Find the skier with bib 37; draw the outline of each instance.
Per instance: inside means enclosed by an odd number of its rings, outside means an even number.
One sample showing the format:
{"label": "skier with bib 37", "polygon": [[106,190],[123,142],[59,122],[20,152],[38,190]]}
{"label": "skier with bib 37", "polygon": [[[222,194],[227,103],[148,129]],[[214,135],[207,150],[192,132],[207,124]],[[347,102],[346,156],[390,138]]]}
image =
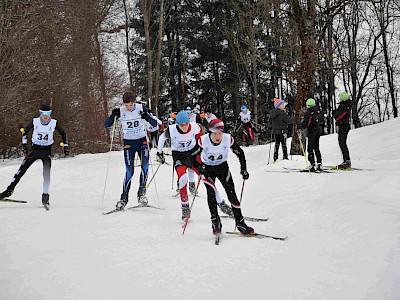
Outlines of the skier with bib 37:
{"label": "skier with bib 37", "polygon": [[187,111],[181,110],[176,117],[176,124],[169,125],[165,132],[160,136],[158,145],[157,160],[160,163],[165,163],[165,158],[162,151],[166,140],[170,138],[171,142],[172,155],[174,167],[178,177],[179,187],[179,192],[181,201],[182,215],[182,220],[185,221],[190,211],[187,191],[188,179],[186,172],[188,168],[192,168],[197,174],[197,171],[194,166],[196,159],[200,152],[200,148],[197,144],[197,140],[201,135],[201,127],[196,123],[190,121]]}

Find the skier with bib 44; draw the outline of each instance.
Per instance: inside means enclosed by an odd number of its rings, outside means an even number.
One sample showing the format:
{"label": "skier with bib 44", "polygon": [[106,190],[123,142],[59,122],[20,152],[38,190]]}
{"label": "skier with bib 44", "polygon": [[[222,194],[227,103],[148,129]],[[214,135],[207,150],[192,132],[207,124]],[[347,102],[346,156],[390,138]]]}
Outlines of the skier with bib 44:
{"label": "skier with bib 44", "polygon": [[224,124],[222,120],[218,119],[214,119],[209,124],[209,129],[211,133],[203,135],[197,142],[202,149],[201,156],[201,164],[198,169],[200,173],[204,176],[204,181],[207,191],[208,204],[211,215],[213,234],[218,236],[221,232],[222,224],[218,214],[216,196],[216,190],[215,183],[217,178],[219,179],[226,192],[228,198],[231,204],[233,213],[236,223],[237,229],[243,234],[253,234],[254,230],[245,223],[241,210],[240,203],[235,192],[234,184],[227,160],[230,149],[238,156],[240,163],[242,179],[246,181],[249,177],[246,166],[246,162],[243,150],[240,147],[229,134],[223,132],[224,128]]}

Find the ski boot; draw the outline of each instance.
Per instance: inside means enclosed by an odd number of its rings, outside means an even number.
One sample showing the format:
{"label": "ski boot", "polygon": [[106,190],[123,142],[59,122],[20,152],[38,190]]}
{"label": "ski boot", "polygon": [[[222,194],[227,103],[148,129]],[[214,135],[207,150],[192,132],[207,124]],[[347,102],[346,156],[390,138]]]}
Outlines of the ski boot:
{"label": "ski boot", "polygon": [[125,206],[127,205],[127,201],[125,200],[121,200],[117,202],[116,206],[116,210],[121,211],[119,210],[124,210]]}
{"label": "ski boot", "polygon": [[310,172],[316,172],[317,170],[317,166],[314,162],[314,164],[312,164],[310,168]]}
{"label": "ski boot", "polygon": [[212,225],[213,235],[219,235],[221,234],[222,224],[220,220],[219,216],[215,216],[217,217],[212,217],[211,219]]}
{"label": "ski boot", "polygon": [[243,217],[240,221],[236,221],[236,226],[239,232],[243,234],[248,235],[254,234],[254,229],[251,227],[250,227],[245,223]]}
{"label": "ski boot", "polygon": [[347,169],[351,168],[351,161],[349,160],[345,160],[343,163],[338,165],[338,169]]}
{"label": "ski boot", "polygon": [[43,193],[42,196],[42,203],[46,210],[49,210],[49,194],[45,193]]}
{"label": "ski boot", "polygon": [[316,167],[316,171],[319,172],[323,172],[323,168],[322,163],[317,163]]}
{"label": "ski boot", "polygon": [[13,194],[13,190],[8,188],[4,191],[5,192],[0,193],[0,199],[4,199],[9,197]]}
{"label": "ski boot", "polygon": [[225,203],[225,201],[224,201],[220,203],[218,203],[219,209],[220,207],[221,212],[229,216],[230,217],[234,217],[234,215],[231,207]]}
{"label": "ski boot", "polygon": [[148,200],[146,196],[146,189],[144,188],[139,188],[138,195],[137,193],[138,201],[139,205],[142,206],[147,206],[148,202]]}
{"label": "ski boot", "polygon": [[124,209],[128,202],[128,196],[123,193],[121,196],[120,201],[117,202],[116,206],[116,210],[121,211],[119,210],[124,210]]}
{"label": "ski boot", "polygon": [[189,182],[189,190],[192,196],[194,196],[196,193],[196,186],[195,182]]}
{"label": "ski boot", "polygon": [[190,209],[189,204],[182,204],[181,209],[182,207],[182,221],[185,221],[187,218],[190,212]]}

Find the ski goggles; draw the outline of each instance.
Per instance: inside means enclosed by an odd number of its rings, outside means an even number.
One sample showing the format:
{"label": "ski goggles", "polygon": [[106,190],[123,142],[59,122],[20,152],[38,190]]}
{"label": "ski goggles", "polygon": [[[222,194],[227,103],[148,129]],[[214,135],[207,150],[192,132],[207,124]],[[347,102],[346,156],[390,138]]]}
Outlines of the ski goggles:
{"label": "ski goggles", "polygon": [[52,112],[52,110],[48,111],[44,111],[40,110],[40,114],[46,116],[50,116]]}

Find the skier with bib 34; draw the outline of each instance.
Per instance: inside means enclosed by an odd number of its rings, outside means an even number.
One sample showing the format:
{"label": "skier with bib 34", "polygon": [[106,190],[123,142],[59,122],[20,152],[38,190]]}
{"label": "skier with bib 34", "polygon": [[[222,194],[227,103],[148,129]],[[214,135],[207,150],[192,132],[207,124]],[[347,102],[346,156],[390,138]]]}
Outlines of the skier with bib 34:
{"label": "skier with bib 34", "polygon": [[[38,159],[42,160],[43,164],[43,186],[42,203],[48,210],[49,200],[50,176],[52,155],[51,150],[54,140],[54,131],[57,131],[61,136],[65,155],[69,155],[69,150],[67,141],[67,137],[65,132],[55,119],[51,118],[52,110],[50,106],[46,104],[42,104],[40,107],[40,116],[33,119],[33,121],[20,130],[22,134],[22,141],[21,145],[25,153],[27,153],[18,171],[14,176],[13,180],[4,192],[0,194],[0,199],[6,198],[11,196],[17,184],[32,164]],[[28,152],[27,143],[27,138],[29,133],[32,128],[32,149]]]}

